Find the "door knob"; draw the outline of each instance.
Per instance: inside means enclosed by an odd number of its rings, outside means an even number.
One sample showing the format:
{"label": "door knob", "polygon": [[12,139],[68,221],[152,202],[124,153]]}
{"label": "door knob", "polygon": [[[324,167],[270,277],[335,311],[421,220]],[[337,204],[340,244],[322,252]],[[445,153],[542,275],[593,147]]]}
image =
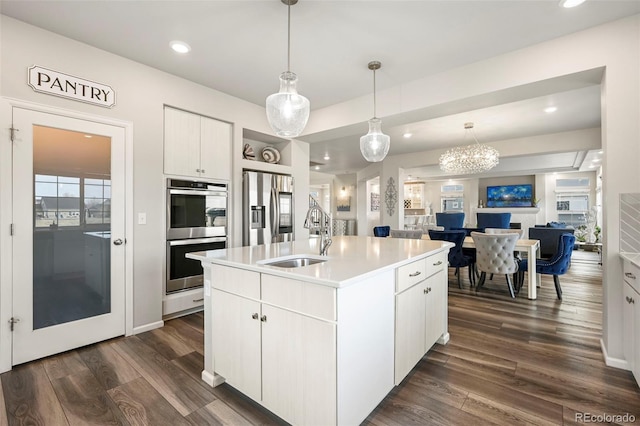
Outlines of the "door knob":
{"label": "door knob", "polygon": [[121,245],[123,244],[123,240],[121,239],[117,239],[113,241],[113,244],[117,246]]}

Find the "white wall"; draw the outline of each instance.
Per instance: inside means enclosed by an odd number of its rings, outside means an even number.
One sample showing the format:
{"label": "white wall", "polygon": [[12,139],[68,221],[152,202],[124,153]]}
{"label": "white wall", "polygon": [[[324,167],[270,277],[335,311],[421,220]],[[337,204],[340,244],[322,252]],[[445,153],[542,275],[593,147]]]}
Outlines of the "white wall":
{"label": "white wall", "polygon": [[[237,164],[242,157],[242,129],[247,128],[267,134],[272,133],[266,120],[264,108],[64,37],[31,26],[3,15],[0,22],[1,36],[0,60],[2,64],[2,74],[0,78],[0,96],[133,122],[134,211],[147,213],[147,225],[135,225],[134,233],[133,322],[135,328],[161,321],[164,277],[165,236],[163,158],[163,105],[169,105],[232,123],[234,123],[233,178],[230,183],[231,197],[230,203],[234,210],[231,227],[231,240],[233,245],[241,245],[241,168]],[[111,110],[45,94],[35,93],[27,84],[27,68],[34,64],[110,85],[117,92],[117,103]],[[296,180],[296,215],[301,218],[306,213],[309,180],[308,143],[293,141],[291,145],[292,174]],[[2,129],[11,127],[10,111],[1,111]],[[0,167],[4,172],[10,165],[10,154],[0,157]],[[297,238],[309,235],[298,220],[296,226]],[[3,324],[9,312],[1,312]],[[2,210],[12,207],[2,204]],[[7,236],[3,233],[1,238],[6,241]],[[7,134],[3,133],[3,145]]]}

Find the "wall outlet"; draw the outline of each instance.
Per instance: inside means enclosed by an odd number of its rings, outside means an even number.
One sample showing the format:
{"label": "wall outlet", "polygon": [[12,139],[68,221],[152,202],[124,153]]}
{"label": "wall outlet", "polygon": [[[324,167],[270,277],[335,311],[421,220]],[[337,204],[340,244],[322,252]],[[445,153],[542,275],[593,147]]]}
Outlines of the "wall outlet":
{"label": "wall outlet", "polygon": [[141,225],[146,225],[147,221],[146,213],[138,213],[138,224]]}

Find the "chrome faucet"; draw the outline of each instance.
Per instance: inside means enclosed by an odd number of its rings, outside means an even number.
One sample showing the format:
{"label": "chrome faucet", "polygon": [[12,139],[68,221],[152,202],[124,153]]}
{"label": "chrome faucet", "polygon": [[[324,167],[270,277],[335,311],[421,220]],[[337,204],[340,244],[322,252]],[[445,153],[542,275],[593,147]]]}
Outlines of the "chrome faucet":
{"label": "chrome faucet", "polygon": [[[332,243],[331,216],[318,205],[310,207],[306,215],[304,226],[307,229],[320,229],[320,239],[319,254],[325,257],[328,253],[328,249]],[[319,225],[313,222],[314,211],[320,214]]]}

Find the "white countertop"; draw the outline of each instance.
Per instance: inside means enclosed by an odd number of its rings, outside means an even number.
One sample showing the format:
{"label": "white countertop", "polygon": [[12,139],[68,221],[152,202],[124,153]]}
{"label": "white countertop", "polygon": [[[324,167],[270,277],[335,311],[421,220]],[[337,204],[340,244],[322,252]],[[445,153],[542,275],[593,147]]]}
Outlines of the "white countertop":
{"label": "white countertop", "polygon": [[394,238],[361,237],[357,236],[337,236],[332,238],[333,242],[328,251],[328,261],[298,268],[283,268],[259,264],[264,260],[294,255],[311,255],[318,258],[318,246],[319,238],[290,242],[189,253],[187,258],[244,269],[335,287],[344,287],[373,275],[383,270],[392,269],[418,259],[453,247],[452,242]]}
{"label": "white countertop", "polygon": [[640,253],[621,252],[620,255],[624,260],[628,260],[630,262],[635,266],[640,268]]}

